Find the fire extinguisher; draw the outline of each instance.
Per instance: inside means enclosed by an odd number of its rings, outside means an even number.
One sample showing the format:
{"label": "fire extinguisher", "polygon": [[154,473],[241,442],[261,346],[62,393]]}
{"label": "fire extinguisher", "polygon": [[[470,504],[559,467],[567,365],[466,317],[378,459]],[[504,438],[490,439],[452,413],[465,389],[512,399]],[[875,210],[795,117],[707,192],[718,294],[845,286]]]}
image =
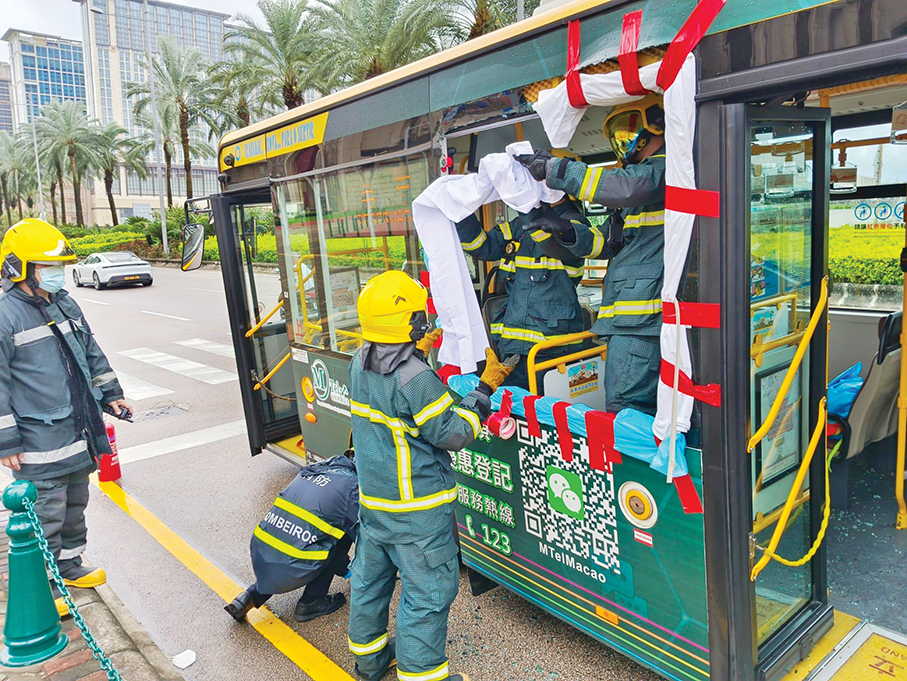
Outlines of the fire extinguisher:
{"label": "fire extinguisher", "polygon": [[109,422],[105,424],[107,436],[113,453],[101,455],[99,467],[99,480],[102,482],[112,482],[121,479],[121,474],[116,439],[116,433],[114,425]]}

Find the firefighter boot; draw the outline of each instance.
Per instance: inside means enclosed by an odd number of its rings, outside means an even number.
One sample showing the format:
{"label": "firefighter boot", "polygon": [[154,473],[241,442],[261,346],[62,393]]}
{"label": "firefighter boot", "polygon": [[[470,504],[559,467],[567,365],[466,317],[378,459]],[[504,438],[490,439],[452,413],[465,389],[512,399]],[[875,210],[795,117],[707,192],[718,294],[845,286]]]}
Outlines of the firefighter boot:
{"label": "firefighter boot", "polygon": [[395,652],[395,637],[390,637],[387,644],[387,648],[390,652],[390,661],[384,671],[376,675],[369,675],[363,674],[359,671],[359,667],[357,662],[354,668],[357,677],[363,681],[378,681],[391,669],[395,668],[398,664]]}
{"label": "firefighter boot", "polygon": [[69,568],[63,575],[65,585],[76,588],[93,588],[102,585],[106,582],[106,574],[103,569],[86,567],[86,566],[79,565]]}
{"label": "firefighter boot", "polygon": [[247,614],[254,606],[252,596],[248,590],[244,590],[229,604],[224,607],[224,610],[228,612],[237,622],[242,622]]}
{"label": "firefighter boot", "polygon": [[59,616],[62,619],[70,615],[68,607],[60,591],[57,587],[55,583],[51,582],[51,590],[55,605]]}
{"label": "firefighter boot", "polygon": [[342,607],[346,602],[346,597],[340,593],[336,593],[315,600],[309,603],[304,603],[301,597],[297,604],[293,615],[295,620],[301,622],[305,622],[334,612]]}

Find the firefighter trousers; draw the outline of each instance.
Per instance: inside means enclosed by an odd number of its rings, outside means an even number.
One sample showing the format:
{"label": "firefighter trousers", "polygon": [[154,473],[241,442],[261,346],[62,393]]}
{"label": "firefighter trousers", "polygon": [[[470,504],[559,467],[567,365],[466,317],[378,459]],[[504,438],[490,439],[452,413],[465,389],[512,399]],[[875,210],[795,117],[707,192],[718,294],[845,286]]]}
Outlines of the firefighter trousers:
{"label": "firefighter trousers", "polygon": [[31,483],[38,489],[35,510],[40,522],[50,550],[56,560],[61,574],[65,578],[82,565],[81,556],[86,547],[87,531],[85,512],[89,498],[89,475],[90,469],[86,469],[47,480],[36,480]]}
{"label": "firefighter trousers", "polygon": [[387,631],[390,601],[395,587],[395,577],[399,571],[401,587],[400,603],[397,612],[395,653],[398,664],[397,677],[402,681],[438,681],[449,678],[448,659],[445,652],[447,636],[449,608],[457,594],[459,585],[458,552],[451,528],[439,534],[407,543],[386,543],[371,537],[364,525],[359,532],[352,569],[349,645],[357,660],[356,669],[362,679],[380,679],[392,661],[392,650],[387,646],[389,638]]}

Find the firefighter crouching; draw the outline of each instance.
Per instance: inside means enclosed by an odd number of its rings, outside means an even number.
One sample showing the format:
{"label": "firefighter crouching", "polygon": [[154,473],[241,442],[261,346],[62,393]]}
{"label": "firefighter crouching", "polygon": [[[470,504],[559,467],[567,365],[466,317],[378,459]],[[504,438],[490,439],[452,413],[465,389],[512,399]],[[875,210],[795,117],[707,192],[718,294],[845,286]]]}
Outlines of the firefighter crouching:
{"label": "firefighter crouching", "polygon": [[591,168],[581,162],[557,158],[545,151],[514,157],[528,168],[533,177],[582,200],[622,209],[608,218],[607,239],[587,229],[577,229],[570,220],[555,220],[549,228],[555,240],[578,257],[610,260],[603,282],[602,301],[593,331],[607,340],[607,359],[605,367],[606,409],[615,413],[625,408],[633,408],[651,415],[655,413],[660,362],[661,292],[663,276],[665,176],[664,131],[664,113],[661,96],[649,95],[639,100],[614,108],[605,121],[603,131],[608,137],[622,167],[613,169]]}
{"label": "firefighter crouching", "polygon": [[[401,271],[389,271],[371,279],[360,295],[357,308],[365,342],[353,358],[350,369],[350,390],[354,448],[357,453],[360,487],[360,525],[352,571],[349,647],[356,656],[356,671],[361,679],[378,680],[399,660],[397,675],[401,681],[468,681],[466,674],[450,674],[446,650],[448,612],[459,586],[458,551],[453,532],[453,517],[457,488],[449,453],[467,446],[481,433],[481,423],[490,413],[489,397],[509,373],[490,349],[479,388],[465,397],[457,407],[437,374],[427,364],[423,354],[440,334],[439,330],[428,335],[426,288]],[[401,585],[395,640],[388,635],[388,610],[398,572]]]}
{"label": "firefighter crouching", "polygon": [[333,612],[345,605],[346,599],[342,593],[327,595],[334,576],[348,576],[349,554],[358,521],[359,500],[358,483],[353,453],[350,449],[345,455],[303,467],[296,478],[280,493],[270,511],[254,531],[250,546],[251,558],[256,581],[224,608],[236,621],[242,621],[250,609],[261,607],[272,595],[285,593],[306,587],[294,610],[294,619],[302,623]]}

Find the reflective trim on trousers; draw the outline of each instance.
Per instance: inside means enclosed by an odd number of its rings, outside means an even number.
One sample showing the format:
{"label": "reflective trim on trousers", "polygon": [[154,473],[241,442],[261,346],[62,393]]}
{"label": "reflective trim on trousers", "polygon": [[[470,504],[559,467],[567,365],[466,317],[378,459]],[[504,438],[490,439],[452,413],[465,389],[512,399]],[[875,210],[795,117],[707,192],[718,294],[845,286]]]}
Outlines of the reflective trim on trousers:
{"label": "reflective trim on trousers", "polygon": [[69,549],[61,549],[60,554],[59,552],[58,560],[66,560],[73,559],[79,556],[84,552],[86,548],[86,544],[83,544],[77,547]]}
{"label": "reflective trim on trousers", "polygon": [[389,641],[389,636],[387,631],[372,642],[362,645],[357,644],[348,638],[349,650],[357,655],[366,655],[378,652],[384,649],[387,645]]}
{"label": "reflective trim on trousers", "polygon": [[449,677],[449,661],[445,661],[443,664],[433,670],[419,673],[411,673],[402,671],[398,668],[397,672],[399,681],[440,681]]}

